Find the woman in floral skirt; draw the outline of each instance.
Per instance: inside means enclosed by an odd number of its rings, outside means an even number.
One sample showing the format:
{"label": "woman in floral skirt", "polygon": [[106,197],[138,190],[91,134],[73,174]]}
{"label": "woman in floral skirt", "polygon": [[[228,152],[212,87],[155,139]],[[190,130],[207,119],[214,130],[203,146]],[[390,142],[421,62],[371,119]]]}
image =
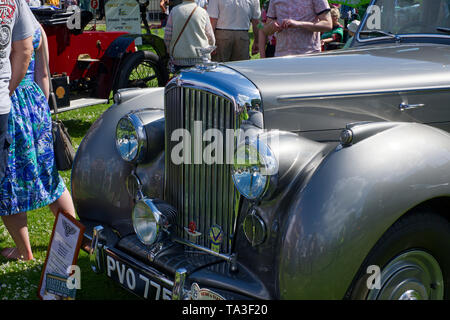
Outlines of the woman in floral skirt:
{"label": "woman in floral skirt", "polygon": [[48,205],[55,215],[60,211],[66,212],[75,217],[75,211],[71,196],[57,170],[54,156],[51,126],[51,116],[48,104],[49,88],[49,81],[44,50],[48,50],[47,41],[44,30],[39,26],[33,37],[34,52],[25,77],[11,96],[12,106],[8,124],[8,133],[12,140],[8,157],[8,164],[5,176],[0,186],[0,215],[15,243],[16,248],[4,248],[0,254],[8,259],[32,260],[33,256],[28,233],[26,212]]}

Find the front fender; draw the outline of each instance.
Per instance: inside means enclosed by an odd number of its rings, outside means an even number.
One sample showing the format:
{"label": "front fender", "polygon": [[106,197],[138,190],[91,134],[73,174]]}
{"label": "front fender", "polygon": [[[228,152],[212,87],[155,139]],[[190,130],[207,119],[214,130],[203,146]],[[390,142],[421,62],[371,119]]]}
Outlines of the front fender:
{"label": "front fender", "polygon": [[152,47],[155,51],[158,56],[163,61],[168,61],[169,57],[167,50],[164,43],[164,40],[158,36],[153,34],[124,34],[114,40],[106,50],[105,55],[112,58],[119,58],[121,54],[125,52],[126,50],[132,43],[137,38],[142,38],[143,44]]}
{"label": "front fender", "polygon": [[393,223],[412,208],[429,199],[450,195],[450,134],[426,125],[411,123],[400,123],[389,129],[369,137],[349,147],[339,146],[326,157],[311,177],[306,186],[294,194],[281,228],[280,253],[278,258],[279,266],[279,283],[280,297],[287,299],[342,299],[369,251]]}
{"label": "front fender", "polygon": [[[130,112],[141,109],[145,105],[150,111],[155,120],[164,117],[164,88],[142,89],[135,89],[146,93],[135,96],[120,104],[114,104],[102,114],[90,128],[78,148],[74,161],[71,179],[72,195],[77,213],[80,218],[108,224],[122,235],[132,231],[130,223],[130,214],[134,199],[129,195],[124,181],[129,175],[134,166],[122,159],[116,149],[115,140],[116,125],[121,117]],[[145,165],[149,173],[156,176],[157,180],[144,176],[143,181],[152,180],[152,190],[146,190],[150,196],[160,197],[162,193],[164,156],[163,152],[153,158],[152,162]]]}

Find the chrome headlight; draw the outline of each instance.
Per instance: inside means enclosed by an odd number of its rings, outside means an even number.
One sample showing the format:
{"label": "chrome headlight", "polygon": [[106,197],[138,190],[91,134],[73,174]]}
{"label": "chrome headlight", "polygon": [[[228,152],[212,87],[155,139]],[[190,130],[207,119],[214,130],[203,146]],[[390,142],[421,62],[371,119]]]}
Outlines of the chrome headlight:
{"label": "chrome headlight", "polygon": [[128,114],[120,119],[117,125],[116,130],[116,146],[118,151],[121,156],[125,161],[134,162],[138,162],[142,161],[146,153],[147,143],[147,138],[145,130],[144,125],[141,120],[137,115],[133,114]]}
{"label": "chrome headlight", "polygon": [[277,174],[278,168],[278,162],[274,154],[268,145],[258,136],[257,138],[249,139],[239,145],[238,146],[235,155],[232,175],[235,186],[242,196],[250,200],[255,200],[261,198],[267,190],[270,182],[271,176]]}

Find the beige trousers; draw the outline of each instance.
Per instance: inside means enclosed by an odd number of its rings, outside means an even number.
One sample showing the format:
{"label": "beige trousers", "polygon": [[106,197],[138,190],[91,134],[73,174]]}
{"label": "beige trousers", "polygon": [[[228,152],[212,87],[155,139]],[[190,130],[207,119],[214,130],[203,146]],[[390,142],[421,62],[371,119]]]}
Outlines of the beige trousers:
{"label": "beige trousers", "polygon": [[212,60],[214,61],[221,62],[243,60],[247,60],[250,59],[249,49],[250,41],[249,35],[248,31],[240,30],[225,30],[215,29],[215,36],[217,49],[216,50],[216,54],[212,55]]}

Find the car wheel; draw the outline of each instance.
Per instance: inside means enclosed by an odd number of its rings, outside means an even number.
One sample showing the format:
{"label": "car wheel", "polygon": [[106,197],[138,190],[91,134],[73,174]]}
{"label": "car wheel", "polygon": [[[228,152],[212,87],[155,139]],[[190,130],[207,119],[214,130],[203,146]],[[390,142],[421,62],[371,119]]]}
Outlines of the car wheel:
{"label": "car wheel", "polygon": [[115,88],[115,91],[122,88],[142,88],[164,86],[168,79],[168,73],[165,67],[161,65],[158,57],[155,53],[148,51],[137,51],[127,56],[121,66],[119,71]]}
{"label": "car wheel", "polygon": [[428,212],[423,211],[404,216],[393,225],[381,238],[369,254],[355,279],[354,284],[349,290],[346,296],[355,299],[386,300],[438,300],[447,298],[450,285],[449,276],[450,264],[450,224],[444,217]]}

